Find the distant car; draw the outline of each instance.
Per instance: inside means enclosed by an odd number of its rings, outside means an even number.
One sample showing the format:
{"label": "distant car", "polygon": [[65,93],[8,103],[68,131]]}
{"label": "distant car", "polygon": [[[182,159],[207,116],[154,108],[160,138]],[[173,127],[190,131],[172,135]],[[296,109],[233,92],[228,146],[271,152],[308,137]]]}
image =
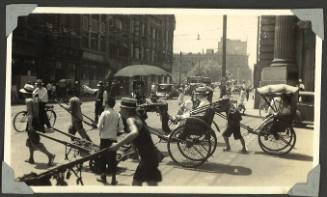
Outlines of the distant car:
{"label": "distant car", "polygon": [[178,95],[178,91],[176,89],[174,84],[159,84],[156,92],[156,96],[160,98],[164,98],[169,99],[175,97],[179,96]]}
{"label": "distant car", "polygon": [[300,91],[299,94],[299,100],[297,108],[295,123],[295,125],[300,126],[304,126],[308,124],[313,124],[314,118],[314,92],[304,91]]}

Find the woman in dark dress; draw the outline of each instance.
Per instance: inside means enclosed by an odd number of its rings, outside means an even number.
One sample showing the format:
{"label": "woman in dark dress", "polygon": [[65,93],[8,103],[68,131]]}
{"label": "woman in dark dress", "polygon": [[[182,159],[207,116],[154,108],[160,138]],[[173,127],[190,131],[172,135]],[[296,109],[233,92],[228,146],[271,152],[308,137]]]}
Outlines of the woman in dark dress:
{"label": "woman in dark dress", "polygon": [[150,134],[147,128],[145,121],[141,119],[138,115],[136,111],[136,99],[128,98],[123,98],[121,104],[121,110],[120,112],[124,122],[125,121],[128,133],[120,142],[114,143],[111,147],[116,150],[121,146],[129,142],[132,142],[140,156],[140,162],[137,168],[133,177],[133,181],[132,185],[141,186],[145,181],[149,185],[154,186],[158,184],[162,179],[161,173],[158,168],[159,164],[159,161],[157,149],[155,147]]}
{"label": "woman in dark dress", "polygon": [[28,120],[27,127],[26,129],[28,134],[28,138],[26,142],[26,145],[29,149],[30,154],[29,159],[25,161],[32,164],[36,163],[35,162],[34,157],[34,151],[39,151],[43,153],[48,156],[48,164],[49,166],[53,165],[53,161],[55,157],[55,155],[49,152],[46,148],[43,143],[40,142],[40,136],[34,131],[44,131],[44,127],[39,118],[39,103],[37,98],[28,98],[27,100],[26,98],[27,114]]}

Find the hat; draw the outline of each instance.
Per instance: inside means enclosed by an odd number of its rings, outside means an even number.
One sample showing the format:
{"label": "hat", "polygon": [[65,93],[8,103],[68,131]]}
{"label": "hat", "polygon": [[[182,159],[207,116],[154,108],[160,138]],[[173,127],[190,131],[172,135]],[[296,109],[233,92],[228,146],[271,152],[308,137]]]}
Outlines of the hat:
{"label": "hat", "polygon": [[127,97],[123,97],[125,98],[122,98],[120,107],[123,108],[132,109],[136,109],[137,101],[136,99]]}
{"label": "hat", "polygon": [[19,90],[20,93],[27,94],[32,94],[33,90],[34,90],[34,86],[29,84],[25,84],[23,88]]}
{"label": "hat", "polygon": [[103,86],[103,81],[99,81],[97,85],[96,86],[98,87]]}
{"label": "hat", "polygon": [[197,94],[204,95],[209,94],[209,89],[205,87],[199,87],[195,89],[195,94]]}
{"label": "hat", "polygon": [[37,79],[35,83],[38,84],[40,84],[44,82],[40,79]]}

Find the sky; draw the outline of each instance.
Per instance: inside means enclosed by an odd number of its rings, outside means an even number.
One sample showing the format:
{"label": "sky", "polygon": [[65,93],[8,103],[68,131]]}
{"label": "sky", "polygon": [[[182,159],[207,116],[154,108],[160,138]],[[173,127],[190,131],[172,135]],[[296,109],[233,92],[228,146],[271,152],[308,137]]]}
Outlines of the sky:
{"label": "sky", "polygon": [[[222,27],[223,15],[192,15],[176,14],[176,28],[174,32],[174,53],[187,52],[191,52],[196,53],[204,51],[205,52],[207,48],[213,49],[216,51],[218,47],[218,42],[222,35]],[[253,66],[256,62],[257,34],[257,16],[245,16],[227,15],[227,39],[238,39],[243,41],[247,41],[247,52],[249,56],[249,67],[253,70]],[[198,34],[200,39],[198,41]]]}

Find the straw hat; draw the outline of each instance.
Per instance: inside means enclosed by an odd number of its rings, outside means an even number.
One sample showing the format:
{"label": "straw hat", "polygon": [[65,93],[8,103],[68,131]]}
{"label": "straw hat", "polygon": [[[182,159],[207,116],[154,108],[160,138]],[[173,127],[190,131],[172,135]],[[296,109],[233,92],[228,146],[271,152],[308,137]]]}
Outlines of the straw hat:
{"label": "straw hat", "polygon": [[32,94],[34,89],[34,86],[29,84],[25,84],[23,88],[19,90],[20,93],[25,94]]}

